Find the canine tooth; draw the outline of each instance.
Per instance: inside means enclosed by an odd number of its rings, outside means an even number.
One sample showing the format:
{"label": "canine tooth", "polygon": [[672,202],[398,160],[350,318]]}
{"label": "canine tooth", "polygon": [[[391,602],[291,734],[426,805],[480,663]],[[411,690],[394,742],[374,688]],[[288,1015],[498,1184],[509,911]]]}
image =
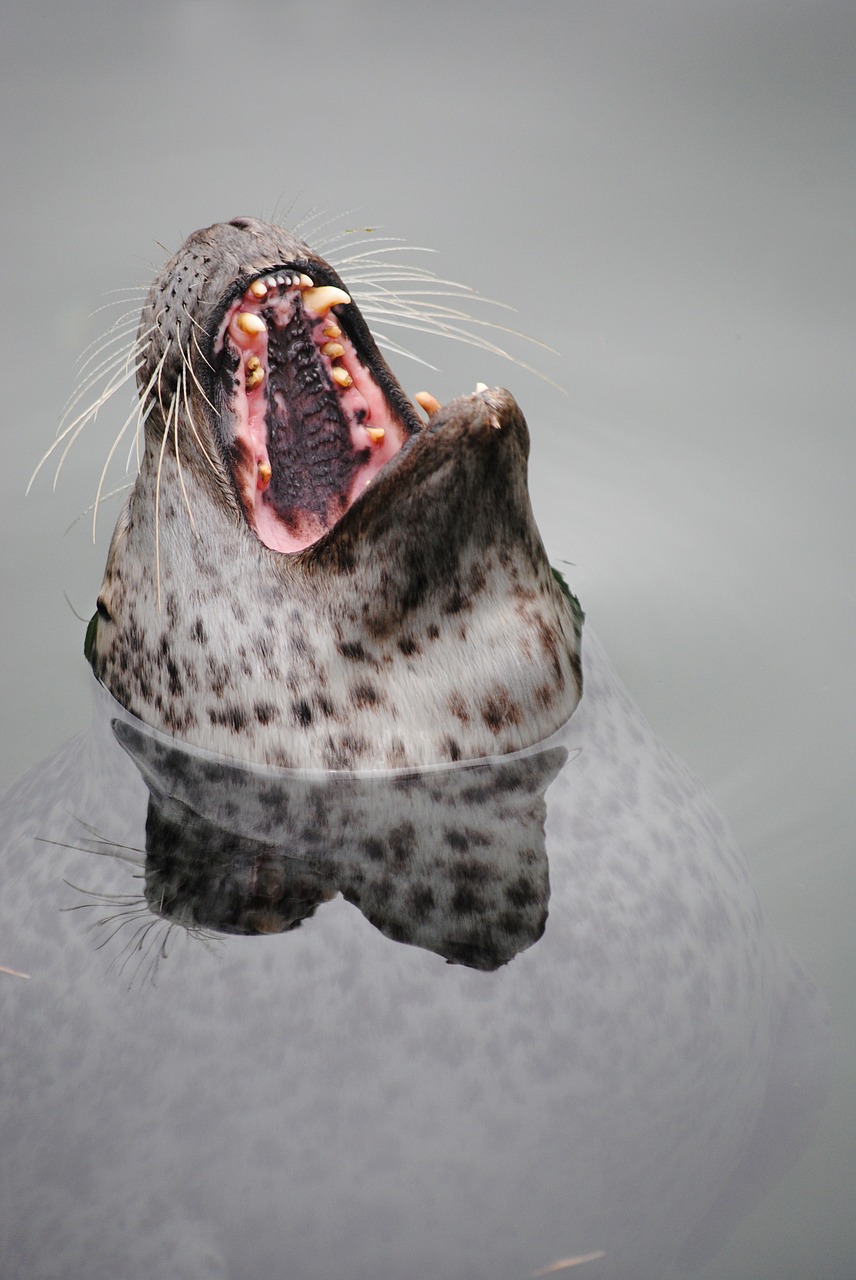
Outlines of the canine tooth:
{"label": "canine tooth", "polygon": [[330,322],[323,327],[323,335],[330,339],[335,339],[340,337],[342,333],[341,329],[335,322]]}
{"label": "canine tooth", "polygon": [[250,285],[248,290],[256,299],[261,300],[267,296],[268,288],[262,279],[255,279]]}
{"label": "canine tooth", "polygon": [[385,436],[385,429],[382,427],[366,427],[366,433],[373,444],[380,444],[383,440]]}
{"label": "canine tooth", "polygon": [[314,282],[311,277],[304,273],[301,273],[298,278],[298,282],[301,289],[305,290],[314,288]]}
{"label": "canine tooth", "polygon": [[414,397],[416,403],[425,411],[429,418],[433,416],[442,407],[439,401],[430,392],[418,392]]}
{"label": "canine tooth", "polygon": [[345,351],[344,347],[338,343],[330,340],[321,347],[321,352],[330,359],[335,359],[344,355]]}
{"label": "canine tooth", "polygon": [[344,389],[352,385],[353,380],[347,370],[338,366],[331,369],[331,377],[338,386]]}
{"label": "canine tooth", "polygon": [[308,288],[303,295],[304,305],[309,307],[319,315],[325,315],[334,305],[350,303],[351,298],[345,291],[334,286],[319,286]]}
{"label": "canine tooth", "polygon": [[258,486],[261,490],[265,490],[268,486],[271,480],[272,470],[270,464],[263,461],[258,464]]}
{"label": "canine tooth", "polygon": [[266,324],[262,318],[252,312],[239,312],[236,318],[236,324],[243,332],[249,336],[256,336],[266,331]]}
{"label": "canine tooth", "polygon": [[482,382],[476,382],[475,393],[481,393],[488,390],[488,385]]}

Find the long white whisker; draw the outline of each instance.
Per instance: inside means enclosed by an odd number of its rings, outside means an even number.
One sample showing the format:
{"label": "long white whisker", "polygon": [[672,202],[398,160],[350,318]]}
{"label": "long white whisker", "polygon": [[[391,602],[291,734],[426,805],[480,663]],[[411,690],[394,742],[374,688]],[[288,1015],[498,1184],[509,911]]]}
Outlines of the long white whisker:
{"label": "long white whisker", "polygon": [[97,487],[95,501],[92,507],[93,514],[92,529],[92,540],[95,545],[96,539],[98,510],[100,505],[103,485],[109,465],[118,447],[137,411],[136,406],[125,420],[113,443],[103,466]]}
{"label": "long white whisker", "polygon": [[[392,236],[377,236],[369,235],[357,240],[352,239],[353,232],[344,231],[332,237],[326,238],[324,242],[325,256],[332,266],[339,262],[337,245],[347,243],[348,249],[353,249],[368,245],[374,248],[381,246],[393,244],[403,246],[406,252],[407,246],[405,238]],[[319,252],[322,246],[318,245]]]}
{"label": "long white whisker", "polygon": [[[161,608],[160,546],[159,525],[160,490],[163,461],[167,439],[169,434],[170,416],[175,408],[175,397],[174,395],[170,405],[169,413],[165,415],[163,435],[160,448],[156,476],[155,501],[155,537],[156,559],[157,604],[159,612]],[[159,400],[160,398],[160,380],[159,382]],[[161,408],[163,409],[162,399]]]}
{"label": "long white whisker", "polygon": [[[183,312],[193,328],[198,329],[202,335],[212,341],[212,336],[209,332],[193,315],[185,305]],[[211,367],[210,363],[206,358],[206,362]]]}
{"label": "long white whisker", "polygon": [[[128,491],[133,485],[133,481],[128,481],[102,495],[98,501],[102,505],[120,494]],[[78,523],[95,510],[97,503],[92,503],[79,514],[67,527],[65,531],[66,534]]]}
{"label": "long white whisker", "polygon": [[[308,212],[293,229],[294,234],[300,228],[302,237],[303,230],[312,228],[310,237],[317,246],[322,246],[327,243],[327,238],[321,238],[320,232],[334,223],[348,218],[357,212],[357,209],[349,209],[340,214],[328,216],[326,210],[316,207]],[[319,221],[322,217],[325,221]]]}
{"label": "long white whisker", "polygon": [[121,376],[115,375],[93,405],[68,424],[61,435],[55,439],[39,460],[30,478],[26,490],[27,495],[43,465],[68,435],[69,438],[58,462],[52,488],[55,489],[63,463],[69,450],[87,423],[97,417],[98,412],[105,402],[126,382],[135,375],[139,365],[123,372]]}
{"label": "long white whisker", "polygon": [[[401,280],[399,276],[391,275],[380,279],[376,278],[370,281],[370,287],[366,291],[354,292],[357,299],[376,300],[387,298],[392,302],[405,306],[411,298],[453,298],[459,301],[474,302],[494,306],[513,313],[517,310],[509,304],[504,304],[476,294],[462,295],[459,291],[452,289],[401,289],[389,290],[381,285]],[[413,308],[425,306],[420,301],[412,304]],[[463,316],[469,317],[470,312],[459,312]]]}
{"label": "long white whisker", "polygon": [[[203,389],[191,360],[188,357],[188,363],[196,385],[200,393],[213,412],[216,414],[217,410]],[[213,367],[202,349],[194,332],[193,337],[195,348],[206,364],[213,370]]]}
{"label": "long white whisker", "polygon": [[118,350],[111,353],[89,372],[66,403],[58,425],[56,435],[58,439],[62,437],[66,422],[82,399],[103,379],[120,368],[127,367],[134,359],[138,359],[140,355],[135,344],[123,346]]}
{"label": "long white whisker", "polygon": [[[138,326],[138,320],[128,320],[121,325],[116,325],[87,347],[78,359],[76,366],[76,375],[78,379],[91,376],[85,372],[99,356],[120,344],[129,350],[133,350],[136,342],[129,342],[129,338],[134,334]],[[115,358],[117,353],[113,352],[109,358]]]}
{"label": "long white whisker", "polygon": [[[385,310],[382,305],[376,305],[373,299],[365,306],[361,306],[362,310],[375,315],[381,315],[391,320],[396,316],[418,319],[429,324],[437,322],[445,328],[447,321],[461,320],[473,325],[494,330],[526,341],[556,355],[561,354],[542,341],[515,329],[488,320],[473,316],[456,308],[435,305],[408,307],[403,305],[395,306],[397,300],[393,294],[388,297],[381,295],[377,300],[378,304],[393,303],[393,310]],[[453,325],[451,332],[462,332]]]}
{"label": "long white whisker", "polygon": [[[376,256],[398,251],[398,245],[394,244],[386,247],[380,247],[373,250],[336,259],[335,267],[346,266],[355,262],[365,260],[370,260]],[[438,251],[426,246],[415,246],[407,245],[407,252],[423,252],[433,254]]]}
{"label": "long white whisker", "polygon": [[92,532],[93,544],[96,540],[96,531],[97,517],[101,493],[108,468],[114,454],[132,421],[136,417],[138,421],[137,432],[139,431],[140,419],[140,406],[144,404],[151,390],[158,370],[153,374],[141,395],[141,399],[135,404],[131,412],[125,420],[107,456],[99,479],[93,511],[93,525]]}
{"label": "long white whisker", "polygon": [[410,359],[434,372],[438,372],[437,367],[408,349],[395,342],[389,336],[375,330],[373,335],[378,346],[391,353]]}
{"label": "long white whisker", "polygon": [[[199,536],[186,488],[180,458],[180,449],[178,433],[178,426],[179,412],[175,403],[178,387],[173,400],[173,427],[174,445],[178,475],[181,488],[194,536]],[[186,365],[183,365],[180,382],[186,407],[187,404]]]}
{"label": "long white whisker", "polygon": [[[182,375],[182,383],[184,406],[192,432],[202,453],[212,470],[216,474],[217,468],[199,434],[190,406],[186,379]],[[210,402],[201,387],[191,361],[179,347],[185,360],[184,369],[189,368],[194,381],[203,397],[210,406]]]}
{"label": "long white whisker", "polygon": [[430,324],[417,324],[413,320],[397,319],[386,313],[378,313],[383,321],[394,326],[451,338],[489,353],[507,359],[518,367],[531,373],[563,393],[567,395],[566,389],[535,367],[507,352],[499,346],[477,335],[473,335],[458,326],[440,325],[437,321]]}

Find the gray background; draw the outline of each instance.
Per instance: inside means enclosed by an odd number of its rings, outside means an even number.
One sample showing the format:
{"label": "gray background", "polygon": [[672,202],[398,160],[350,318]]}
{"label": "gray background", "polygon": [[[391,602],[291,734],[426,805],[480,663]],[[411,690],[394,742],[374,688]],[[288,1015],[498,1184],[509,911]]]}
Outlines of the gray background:
{"label": "gray background", "polygon": [[368,226],[438,250],[429,265],[517,308],[510,323],[559,349],[556,357],[509,338],[509,348],[567,390],[471,348],[403,334],[439,371],[394,359],[405,386],[447,399],[481,380],[510,386],[531,423],[533,500],[553,562],[561,562],[632,692],[658,731],[712,789],[739,835],[768,915],[825,990],[835,1010],[839,1058],[833,1096],[818,1143],[733,1239],[704,1277],[845,1276],[856,1255],[851,1219],[854,1170],[853,779],[854,173],[856,11],[851,3],[669,0],[398,5],[383,1],[23,4],[4,5],[2,41],[3,440],[3,733],[0,781],[9,781],[87,720],[81,621],[93,608],[116,506],[103,513],[96,548],[81,512],[92,502],[102,462],[128,404],[107,409],[70,453],[54,495],[46,469],[25,501],[24,488],[75,383],[75,358],[112,320],[108,290],[142,284],[191,229],[239,214],[332,220],[322,233]]}

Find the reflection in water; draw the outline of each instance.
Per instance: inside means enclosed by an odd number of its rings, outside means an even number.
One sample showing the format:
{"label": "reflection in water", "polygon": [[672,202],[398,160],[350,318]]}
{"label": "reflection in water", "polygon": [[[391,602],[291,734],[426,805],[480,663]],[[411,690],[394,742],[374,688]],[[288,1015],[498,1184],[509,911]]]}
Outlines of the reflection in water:
{"label": "reflection in water", "polygon": [[[808,1142],[825,1087],[827,1056],[824,1001],[765,927],[741,856],[708,798],[651,733],[590,639],[583,706],[554,742],[502,760],[402,774],[318,775],[249,769],[178,747],[130,719],[100,690],[94,727],[16,785],[3,802],[2,964],[33,976],[6,986],[3,1200],[10,1225],[0,1247],[0,1275],[16,1280],[35,1275],[139,1278],[286,1275],[295,1280],[386,1275],[513,1280],[576,1259],[588,1275],[639,1279],[711,1257],[754,1200],[764,1195]],[[135,980],[125,961],[161,949],[165,928],[178,940],[153,982]]]}
{"label": "reflection in water", "polygon": [[152,910],[186,925],[228,933],[270,933],[290,930],[339,893],[389,938],[429,949],[452,961],[483,969],[495,969],[542,936],[550,887],[544,835],[545,793],[568,754],[558,746],[472,765],[392,774],[314,774],[285,770],[255,770],[179,747],[126,716],[113,721],[114,734],[137,765],[150,791],[145,831],[145,896]]}

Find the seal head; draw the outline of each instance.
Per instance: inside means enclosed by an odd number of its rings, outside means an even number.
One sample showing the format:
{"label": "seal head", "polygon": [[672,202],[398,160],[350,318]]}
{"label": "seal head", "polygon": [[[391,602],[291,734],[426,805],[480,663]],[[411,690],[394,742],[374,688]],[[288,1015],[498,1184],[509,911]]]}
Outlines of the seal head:
{"label": "seal head", "polygon": [[571,715],[580,697],[581,611],[549,566],[533,517],[527,489],[528,429],[510,393],[486,388],[438,408],[424,425],[389,369],[346,287],[332,267],[284,229],[243,217],[194,233],[155,278],[143,311],[136,351],[145,440],[139,473],[116,528],[85,651],[99,680],[139,719],[189,742],[245,761],[304,768],[396,768],[505,754],[547,737]]}

